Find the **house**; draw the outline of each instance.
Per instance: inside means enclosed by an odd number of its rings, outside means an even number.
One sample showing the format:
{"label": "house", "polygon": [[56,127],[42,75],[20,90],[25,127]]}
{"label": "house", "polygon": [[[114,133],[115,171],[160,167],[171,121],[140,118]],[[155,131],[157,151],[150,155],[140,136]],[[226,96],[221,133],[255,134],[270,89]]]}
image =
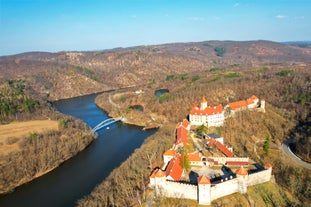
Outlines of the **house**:
{"label": "house", "polygon": [[164,163],[168,163],[176,154],[176,150],[168,149],[170,150],[166,150],[163,155],[163,159]]}
{"label": "house", "polygon": [[224,119],[224,113],[223,106],[220,104],[216,106],[208,106],[206,99],[203,97],[201,101],[201,102],[200,106],[193,106],[190,112],[189,116],[189,120],[191,123],[191,125],[205,125],[209,127],[214,126],[219,126],[223,125]]}
{"label": "house", "polygon": [[179,181],[181,180],[182,172],[183,174],[183,169],[180,163],[181,161],[181,155],[177,155],[172,159],[171,159],[165,171],[166,179],[168,180],[175,181]]}
{"label": "house", "polygon": [[176,126],[176,145],[183,143],[181,144],[187,144],[188,142],[188,135],[190,128],[190,122],[188,120],[184,119],[183,122],[179,122]]}
{"label": "house", "polygon": [[191,124],[192,125],[200,126],[198,125],[204,125],[208,127],[215,126],[222,126],[224,122],[225,118],[229,117],[235,114],[236,112],[246,110],[255,110],[263,112],[265,112],[265,100],[261,100],[259,103],[259,98],[254,95],[251,96],[251,97],[246,100],[243,100],[229,103],[224,107],[220,104],[216,106],[208,106],[206,99],[203,97],[201,101],[200,106],[194,105],[191,110],[189,114],[189,120]]}

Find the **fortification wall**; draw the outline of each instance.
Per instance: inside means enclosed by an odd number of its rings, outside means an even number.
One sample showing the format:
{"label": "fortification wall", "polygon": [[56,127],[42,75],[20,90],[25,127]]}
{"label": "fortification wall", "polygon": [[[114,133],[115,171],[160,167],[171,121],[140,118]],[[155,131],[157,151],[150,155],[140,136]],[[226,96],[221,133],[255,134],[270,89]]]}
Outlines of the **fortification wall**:
{"label": "fortification wall", "polygon": [[262,183],[269,181],[270,181],[271,175],[271,170],[265,170],[255,173],[251,174],[248,176],[247,185],[250,186]]}
{"label": "fortification wall", "polygon": [[210,157],[208,158],[215,160],[213,161],[218,161],[219,163],[234,162],[249,162],[249,158],[247,157]]}
{"label": "fortification wall", "polygon": [[216,184],[216,185],[211,187],[211,200],[214,200],[221,197],[238,192],[238,179],[231,179],[233,180],[229,180],[222,183]]}
{"label": "fortification wall", "polygon": [[197,200],[197,193],[198,193],[196,185],[186,184],[168,181],[167,181],[160,187],[162,187],[162,191],[161,192],[165,197],[178,198],[183,198],[188,199]]}

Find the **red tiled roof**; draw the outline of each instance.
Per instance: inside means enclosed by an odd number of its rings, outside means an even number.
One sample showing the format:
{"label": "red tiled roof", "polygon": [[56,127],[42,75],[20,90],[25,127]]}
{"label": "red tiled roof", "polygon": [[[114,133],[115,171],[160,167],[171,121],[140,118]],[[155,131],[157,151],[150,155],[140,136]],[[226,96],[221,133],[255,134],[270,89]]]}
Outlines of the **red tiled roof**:
{"label": "red tiled roof", "polygon": [[182,177],[183,168],[182,168],[180,163],[181,159],[181,157],[182,156],[178,155],[174,157],[169,163],[166,170],[166,174],[167,178],[169,176],[173,179],[175,180],[173,181],[180,181],[181,175]]}
{"label": "red tiled roof", "polygon": [[204,98],[206,97],[202,97],[201,103],[204,103],[208,101]]}
{"label": "red tiled roof", "polygon": [[241,166],[241,168],[236,171],[236,174],[239,175],[244,176],[248,175],[248,171],[243,168],[245,167]]}
{"label": "red tiled roof", "polygon": [[249,98],[252,100],[258,99],[259,98],[254,95],[253,95]]}
{"label": "red tiled roof", "polygon": [[172,150],[170,149],[164,152],[165,157],[166,156],[175,156],[176,154],[176,150]]}
{"label": "red tiled roof", "polygon": [[189,126],[190,122],[186,119],[184,119],[182,123],[182,126],[186,128]]}
{"label": "red tiled roof", "polygon": [[199,153],[194,153],[192,154],[188,154],[188,157],[189,161],[201,161],[201,156],[200,158]]}
{"label": "red tiled roof", "polygon": [[188,130],[182,127],[178,127],[180,128],[177,128],[177,135],[176,144],[183,143],[183,144],[187,144],[188,142]]}
{"label": "red tiled roof", "polygon": [[160,169],[156,172],[155,177],[164,177],[165,175],[165,173]]}
{"label": "red tiled roof", "polygon": [[203,110],[202,110],[198,107],[196,106],[192,107],[191,112],[190,110],[190,114],[206,115],[210,115],[219,114],[223,112],[223,108],[221,104],[217,105],[219,106],[209,107],[208,107]]}
{"label": "red tiled roof", "polygon": [[245,107],[248,105],[248,102],[244,100],[241,101],[233,102],[232,102],[228,104],[232,111],[233,110],[240,108]]}
{"label": "red tiled roof", "polygon": [[216,141],[215,139],[211,138],[207,141],[210,141],[208,143],[208,147],[212,147]]}
{"label": "red tiled roof", "polygon": [[198,177],[198,184],[211,184],[210,180],[207,176],[203,175],[203,176]]}
{"label": "red tiled roof", "polygon": [[150,176],[150,178],[155,178],[155,176],[159,169],[155,169]]}
{"label": "red tiled roof", "polygon": [[272,165],[270,163],[266,163],[265,166],[265,168],[272,168]]}
{"label": "red tiled roof", "polygon": [[224,145],[217,141],[216,140],[216,144],[215,144],[218,149],[228,157],[233,157],[234,153],[227,149]]}

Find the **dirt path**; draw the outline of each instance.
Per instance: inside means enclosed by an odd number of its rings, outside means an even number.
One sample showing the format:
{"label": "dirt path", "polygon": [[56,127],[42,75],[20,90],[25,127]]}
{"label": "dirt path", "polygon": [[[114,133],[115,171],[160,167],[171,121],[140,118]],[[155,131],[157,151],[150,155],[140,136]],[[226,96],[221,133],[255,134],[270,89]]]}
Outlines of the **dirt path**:
{"label": "dirt path", "polygon": [[15,150],[18,150],[18,146],[17,142],[19,142],[22,136],[27,136],[31,133],[39,133],[48,130],[58,130],[58,121],[50,120],[34,120],[36,121],[15,122],[9,123],[11,124],[0,125],[0,154],[5,154]]}

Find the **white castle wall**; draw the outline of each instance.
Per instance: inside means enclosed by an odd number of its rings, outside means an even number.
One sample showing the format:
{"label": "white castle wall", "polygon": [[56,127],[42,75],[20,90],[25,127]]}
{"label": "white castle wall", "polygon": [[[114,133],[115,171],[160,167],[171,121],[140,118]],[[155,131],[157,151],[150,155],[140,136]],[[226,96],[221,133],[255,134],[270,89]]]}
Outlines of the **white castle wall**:
{"label": "white castle wall", "polygon": [[225,164],[227,162],[249,162],[249,158],[247,157],[210,157],[208,158],[215,160],[213,161],[218,161],[218,163],[222,163]]}
{"label": "white castle wall", "polygon": [[251,174],[248,176],[247,185],[248,186],[250,186],[262,183],[269,181],[270,181],[271,177],[271,169],[267,169],[269,170],[265,170],[255,173]]}
{"label": "white castle wall", "polygon": [[183,198],[188,199],[197,200],[197,185],[186,184],[169,181],[164,182],[166,183],[161,184],[161,188],[160,192],[163,196],[167,197],[176,198]]}
{"label": "white castle wall", "polygon": [[222,183],[216,184],[216,185],[211,187],[211,201],[224,196],[232,194],[236,192],[238,192],[238,179],[231,179],[233,180],[229,180]]}

